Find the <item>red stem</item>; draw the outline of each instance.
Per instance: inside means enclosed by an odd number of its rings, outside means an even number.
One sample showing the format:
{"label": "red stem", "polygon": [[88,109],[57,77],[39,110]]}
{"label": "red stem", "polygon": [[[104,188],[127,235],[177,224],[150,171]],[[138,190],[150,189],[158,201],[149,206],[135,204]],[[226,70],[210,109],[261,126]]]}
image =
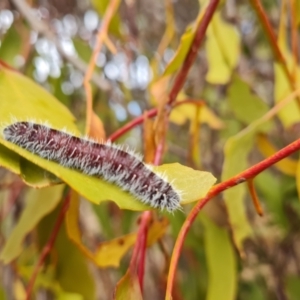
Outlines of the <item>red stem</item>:
{"label": "red stem", "polygon": [[142,294],[143,294],[143,284],[145,269],[145,263],[146,253],[147,243],[148,231],[148,227],[149,221],[151,217],[151,212],[146,212],[144,214],[143,212],[142,218],[145,218],[146,220],[146,226],[144,227],[140,237],[140,255],[138,269],[138,274],[139,282]]}
{"label": "red stem", "polygon": [[154,117],[157,115],[157,108],[153,108],[144,114],[136,118],[122,127],[117,130],[112,134],[108,137],[108,140],[113,142],[114,141],[136,126],[144,122],[145,117],[149,118]]}
{"label": "red stem", "polygon": [[[149,222],[152,216],[152,212],[150,211],[145,211],[142,215],[136,242],[133,251],[129,267],[131,274],[135,274],[137,269],[138,263],[139,261],[139,281],[141,289],[142,291],[143,281],[144,269],[145,259],[145,255],[146,254],[142,253],[146,251],[146,246],[148,227]],[[139,258],[139,254],[141,253],[140,260]]]}
{"label": "red stem", "polygon": [[26,300],[27,300],[31,299],[31,295],[34,284],[39,271],[41,268],[45,259],[51,250],[55,242],[56,238],[58,234],[66,213],[68,209],[70,201],[70,197],[69,193],[66,197],[62,207],[58,216],[52,232],[50,237],[47,243],[44,247],[42,251],[38,262],[33,272],[26,290]]}
{"label": "red stem", "polygon": [[[144,114],[136,118],[119,129],[109,136],[108,139],[109,141],[113,142],[119,138],[134,127],[143,123],[145,118],[151,118],[156,116],[158,112],[158,108],[153,108]],[[178,106],[186,104],[190,104],[202,106],[205,105],[205,102],[201,100],[193,99],[187,99],[182,101],[174,103],[171,105],[171,109],[172,109]]]}
{"label": "red stem", "polygon": [[205,37],[205,33],[215,11],[220,1],[218,0],[211,0],[209,4],[201,21],[199,24],[192,43],[186,57],[181,69],[176,77],[171,91],[169,95],[169,104],[173,103],[176,99],[178,94],[182,88],[184,84],[189,70],[193,63],[196,58],[198,50]]}
{"label": "red stem", "polygon": [[274,164],[295,152],[300,149],[300,138],[268,158],[253,166],[233,177],[227,180],[212,187],[206,196],[198,201],[188,216],[182,227],[180,231],[174,247],[173,253],[171,259],[170,268],[168,278],[166,294],[166,299],[171,299],[172,292],[173,288],[175,275],[180,253],[182,249],[184,240],[189,229],[200,211],[211,199],[225,190],[229,188],[237,185],[256,176],[260,173]]}

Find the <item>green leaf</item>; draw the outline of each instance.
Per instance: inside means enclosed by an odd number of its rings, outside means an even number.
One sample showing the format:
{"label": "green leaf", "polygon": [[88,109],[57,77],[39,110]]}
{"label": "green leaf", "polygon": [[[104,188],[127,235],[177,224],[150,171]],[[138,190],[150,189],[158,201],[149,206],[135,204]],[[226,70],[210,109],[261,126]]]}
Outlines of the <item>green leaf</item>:
{"label": "green leaf", "polygon": [[299,298],[300,292],[300,281],[299,277],[294,275],[295,276],[290,275],[284,280],[286,281],[285,283],[288,296],[288,299],[292,300],[296,300]]}
{"label": "green leaf", "polygon": [[281,227],[286,233],[289,228],[289,221],[284,209],[284,192],[282,186],[283,184],[279,178],[275,177],[271,170],[266,170],[258,175],[255,179],[255,184],[261,193],[263,198],[262,199],[266,206],[269,212],[271,213],[275,223]]}
{"label": "green leaf", "polygon": [[228,231],[224,228],[219,227],[204,214],[201,214],[201,221],[205,228],[204,236],[205,240],[205,250],[207,262],[209,281],[208,283],[206,300],[217,300],[221,299],[228,300],[234,300],[236,296],[237,286],[237,272],[236,259],[233,246]]}
{"label": "green leaf", "polygon": [[37,225],[41,219],[55,208],[58,204],[61,199],[62,193],[65,186],[61,185],[60,186],[50,187],[43,189],[38,190],[32,189],[28,190],[25,199],[25,203],[26,205],[18,222],[14,228],[2,250],[0,255],[0,259],[5,263],[9,263],[14,259],[21,253],[23,241],[28,233],[32,231]]}
{"label": "green leaf", "polygon": [[28,185],[35,188],[41,188],[50,186],[56,184],[62,183],[63,182],[56,177],[56,176],[42,168],[23,158],[22,157],[20,163],[21,171],[21,175],[24,182]]}
{"label": "green leaf", "polygon": [[4,61],[8,64],[14,66],[15,66],[15,59],[17,55],[21,53],[22,41],[21,37],[15,26],[11,26],[10,28],[4,37],[1,44],[0,49],[0,59]]}
{"label": "green leaf", "polygon": [[[49,259],[54,269],[54,277],[57,281],[64,292],[80,294],[84,300],[95,300],[95,283],[92,275],[88,267],[87,260],[85,256],[80,251],[68,238],[65,225],[63,222],[57,237]],[[61,208],[61,204],[52,213],[48,215],[39,223],[38,227],[39,243],[41,248],[45,246],[52,232],[60,210]]]}
{"label": "green leaf", "polygon": [[74,38],[73,41],[74,46],[78,54],[82,60],[83,60],[87,63],[89,62],[92,54],[92,50],[89,46],[87,42],[83,41],[83,40],[78,38]]}
{"label": "green leaf", "polygon": [[[228,90],[228,102],[232,111],[234,112],[236,118],[247,125],[256,120],[267,113],[269,109],[268,105],[262,101],[262,99],[253,93],[251,91],[249,85],[245,82],[237,75],[235,75],[231,84]],[[263,126],[261,126],[260,130],[265,131],[269,131],[272,125],[271,121],[267,121]]]}
{"label": "green leaf", "polygon": [[213,84],[226,84],[230,79],[232,72],[237,65],[239,59],[240,53],[240,37],[238,32],[235,27],[227,23],[222,20],[220,12],[216,12],[208,28],[207,33],[207,40],[205,45],[208,62],[208,72],[206,75],[206,80]]}
{"label": "green leaf", "polygon": [[172,59],[167,66],[162,76],[166,76],[172,74],[178,70],[181,66],[187,54],[194,37],[195,33],[195,26],[189,26],[184,33],[181,38],[179,47],[177,49]]}

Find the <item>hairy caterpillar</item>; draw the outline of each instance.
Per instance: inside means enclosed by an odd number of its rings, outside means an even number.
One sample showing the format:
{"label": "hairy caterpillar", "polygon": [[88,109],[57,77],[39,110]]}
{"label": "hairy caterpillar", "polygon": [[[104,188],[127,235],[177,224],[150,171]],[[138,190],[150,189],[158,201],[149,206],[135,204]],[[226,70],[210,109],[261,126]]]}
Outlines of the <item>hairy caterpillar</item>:
{"label": "hairy caterpillar", "polygon": [[171,212],[180,208],[180,193],[166,180],[165,176],[152,171],[150,166],[144,163],[140,157],[131,151],[126,151],[113,144],[105,143],[100,144],[88,139],[76,137],[68,133],[56,130],[44,125],[37,124],[30,122],[16,122],[4,128],[3,135],[6,140],[13,143],[30,152],[48,160],[56,162],[65,167],[78,170],[91,176],[98,176],[105,180],[113,183],[134,196],[142,202],[149,205],[154,208],[158,208]]}

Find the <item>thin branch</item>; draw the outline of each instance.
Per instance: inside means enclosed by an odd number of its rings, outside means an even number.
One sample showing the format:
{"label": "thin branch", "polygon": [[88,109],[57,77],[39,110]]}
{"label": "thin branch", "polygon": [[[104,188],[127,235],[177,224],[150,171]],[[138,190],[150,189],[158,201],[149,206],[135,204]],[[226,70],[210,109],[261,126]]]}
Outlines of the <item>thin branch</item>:
{"label": "thin branch", "polygon": [[[214,13],[216,10],[220,1],[218,0],[211,0],[209,4],[206,9],[202,19],[199,23],[194,37],[184,61],[181,68],[176,77],[172,88],[169,95],[168,101],[165,106],[167,106],[175,102],[178,94],[182,88],[186,80],[189,71],[195,60],[197,56],[198,50],[205,37],[205,33],[212,18]],[[165,139],[162,137],[158,144],[155,155],[155,162],[159,164],[162,158],[164,147]],[[166,128],[168,123],[166,121]]]}
{"label": "thin branch", "polygon": [[105,41],[107,37],[107,32],[111,21],[113,16],[119,5],[120,0],[113,0],[107,3],[109,3],[107,8],[100,28],[97,35],[95,48],[94,49],[87,69],[85,75],[83,82],[86,94],[86,101],[87,105],[86,110],[86,134],[90,134],[89,133],[91,126],[93,110],[92,107],[92,89],[90,83],[95,66],[97,56],[101,50],[102,46]]}
{"label": "thin branch", "polygon": [[235,186],[253,178],[259,174],[263,171],[279,161],[287,157],[300,149],[300,138],[294,142],[290,144],[273,155],[257,164],[251,167],[237,175],[227,180],[212,187],[208,193],[204,198],[200,199],[189,214],[180,231],[177,240],[176,240],[171,260],[167,284],[166,295],[166,299],[171,299],[174,282],[175,275],[178,262],[181,251],[186,235],[195,219],[202,208],[213,198],[225,190],[231,187]]}
{"label": "thin branch", "polygon": [[[250,0],[250,2],[260,21],[267,37],[269,40],[269,42],[275,58],[280,64],[281,65],[286,76],[289,82],[289,84],[292,90],[296,89],[295,79],[292,75],[288,69],[288,67],[285,58],[280,49],[278,45],[276,36],[269,21],[266,13],[260,1],[261,0]],[[296,98],[299,109],[300,109],[300,98],[298,97]]]}
{"label": "thin branch", "polygon": [[[24,18],[25,18],[30,25],[33,30],[47,38],[50,41],[56,46],[57,50],[63,58],[83,73],[85,73],[88,67],[84,61],[79,58],[72,55],[67,54],[64,50],[59,40],[51,30],[47,24],[43,21],[39,19],[33,9],[23,0],[11,0]],[[110,83],[98,74],[93,73],[92,78],[93,83],[100,89],[104,91],[109,91],[111,88]]]}
{"label": "thin branch", "polygon": [[66,213],[68,209],[70,201],[70,194],[68,194],[65,199],[60,211],[50,237],[47,243],[44,247],[39,258],[39,260],[33,272],[26,290],[26,300],[32,299],[31,295],[34,285],[38,273],[42,267],[45,260],[47,256],[53,247],[60,229]]}
{"label": "thin branch", "polygon": [[263,210],[262,208],[259,200],[255,189],[254,184],[253,178],[247,180],[248,187],[252,200],[253,203],[256,211],[259,216],[263,216]]}

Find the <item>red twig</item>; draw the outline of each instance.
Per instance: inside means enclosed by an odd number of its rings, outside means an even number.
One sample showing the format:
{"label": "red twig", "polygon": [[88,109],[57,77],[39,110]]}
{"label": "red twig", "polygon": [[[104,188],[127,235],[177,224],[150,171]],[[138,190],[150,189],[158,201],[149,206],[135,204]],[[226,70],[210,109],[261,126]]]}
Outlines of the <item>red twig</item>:
{"label": "red twig", "polygon": [[[130,263],[129,269],[131,273],[131,274],[135,274],[138,268],[138,273],[140,286],[142,291],[143,283],[144,272],[145,258],[145,254],[147,243],[146,245],[147,240],[147,236],[149,221],[151,220],[152,216],[152,212],[150,211],[145,211],[142,215],[136,242],[134,248]],[[139,257],[139,253],[140,255],[140,260]]]}
{"label": "red twig", "polygon": [[114,141],[136,126],[142,124],[145,118],[151,118],[157,115],[158,110],[156,109],[158,108],[153,108],[144,114],[136,118],[122,127],[117,130],[112,134],[107,139],[113,142]]}
{"label": "red twig", "polygon": [[33,272],[26,290],[26,300],[27,300],[31,299],[31,295],[34,284],[39,271],[41,268],[45,259],[51,250],[55,242],[56,238],[58,234],[66,213],[68,209],[70,201],[70,195],[68,194],[65,199],[62,207],[58,216],[52,232],[50,237],[47,243],[44,247],[42,251],[38,262]]}
{"label": "red twig", "polygon": [[169,95],[169,99],[168,104],[172,103],[175,101],[178,94],[182,88],[186,79],[188,72],[194,61],[197,55],[198,49],[204,39],[207,28],[218,5],[221,0],[211,0],[208,6],[202,19],[197,28],[193,41],[187,54],[184,62],[180,70],[175,79],[173,86]]}
{"label": "red twig", "polygon": [[212,187],[208,193],[204,198],[200,199],[189,214],[180,231],[174,247],[173,254],[172,254],[168,278],[167,285],[166,295],[166,299],[171,299],[176,269],[178,263],[179,257],[183,244],[185,238],[188,231],[199,212],[211,199],[225,190],[253,178],[263,171],[279,161],[292,154],[300,149],[300,138],[294,142],[290,144],[273,155],[257,164],[251,167],[237,175],[227,180]]}
{"label": "red twig", "polygon": [[143,284],[145,269],[145,264],[146,252],[147,244],[148,230],[148,226],[151,216],[152,218],[152,213],[148,211],[144,213],[143,212],[142,218],[145,218],[146,220],[146,226],[143,227],[143,232],[141,232],[140,239],[140,255],[138,267],[138,274],[139,282],[142,294],[143,294]]}
{"label": "red twig", "polygon": [[[156,116],[158,112],[158,108],[153,108],[144,114],[136,118],[119,129],[115,131],[115,132],[108,137],[108,140],[113,142],[119,138],[133,128],[143,123],[145,118],[151,118]],[[206,103],[205,102],[201,100],[191,99],[187,99],[182,101],[178,102],[172,104],[171,109],[172,109],[178,106],[186,104],[190,104],[202,106]]]}

